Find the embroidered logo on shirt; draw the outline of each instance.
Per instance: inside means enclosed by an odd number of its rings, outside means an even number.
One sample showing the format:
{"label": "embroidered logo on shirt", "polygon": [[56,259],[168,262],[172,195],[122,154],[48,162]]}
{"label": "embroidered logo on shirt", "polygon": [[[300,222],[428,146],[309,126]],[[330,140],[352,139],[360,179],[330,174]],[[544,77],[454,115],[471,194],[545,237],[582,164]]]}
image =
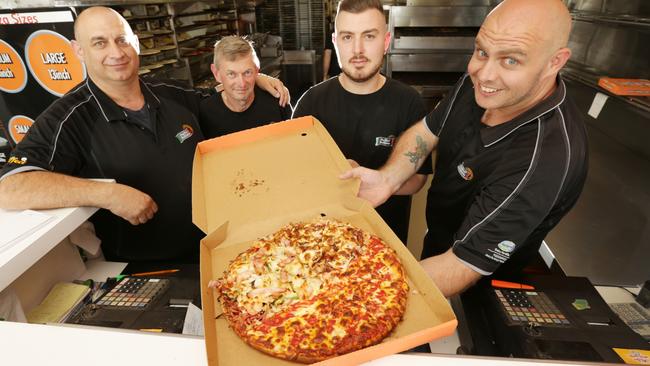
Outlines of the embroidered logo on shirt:
{"label": "embroidered logo on shirt", "polygon": [[499,263],[504,263],[510,258],[510,254],[515,250],[516,244],[511,241],[505,240],[497,244],[496,248],[491,248],[486,251],[488,252],[483,255],[488,258]]}
{"label": "embroidered logo on shirt", "polygon": [[182,143],[193,135],[194,132],[192,127],[190,125],[184,124],[182,126],[183,129],[178,133],[175,136],[179,143]]}
{"label": "embroidered logo on shirt", "polygon": [[497,245],[500,250],[507,253],[510,253],[515,249],[516,245],[512,241],[504,240]]}
{"label": "embroidered logo on shirt", "polygon": [[22,165],[26,164],[27,160],[27,158],[25,157],[20,158],[22,159],[18,159],[17,157],[11,156],[7,162],[7,164],[13,164]]}
{"label": "embroidered logo on shirt", "polygon": [[469,181],[473,179],[474,175],[472,169],[464,166],[464,162],[463,162],[457,166],[457,169],[461,177],[465,180]]}
{"label": "embroidered logo on shirt", "polygon": [[395,136],[391,135],[387,137],[376,137],[375,144],[375,146],[379,146],[392,147],[394,143],[395,139]]}

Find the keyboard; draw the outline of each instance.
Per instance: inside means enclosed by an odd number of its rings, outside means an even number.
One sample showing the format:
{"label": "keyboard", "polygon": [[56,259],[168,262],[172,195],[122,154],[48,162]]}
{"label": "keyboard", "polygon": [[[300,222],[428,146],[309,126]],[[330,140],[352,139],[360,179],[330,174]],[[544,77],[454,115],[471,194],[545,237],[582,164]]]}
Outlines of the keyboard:
{"label": "keyboard", "polygon": [[110,291],[97,301],[97,305],[107,308],[120,309],[144,309],[163,293],[164,293],[169,286],[169,279],[164,279],[141,277],[125,277],[119,282]]}
{"label": "keyboard", "polygon": [[650,311],[644,308],[634,301],[633,303],[617,303],[609,304],[613,311],[633,330],[647,340],[650,341]]}

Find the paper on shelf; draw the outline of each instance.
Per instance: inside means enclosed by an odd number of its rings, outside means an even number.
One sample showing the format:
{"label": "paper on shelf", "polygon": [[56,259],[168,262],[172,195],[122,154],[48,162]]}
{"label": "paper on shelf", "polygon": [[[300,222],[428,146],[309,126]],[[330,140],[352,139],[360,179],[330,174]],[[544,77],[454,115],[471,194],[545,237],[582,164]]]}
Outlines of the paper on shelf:
{"label": "paper on shelf", "polygon": [[56,284],[48,294],[41,304],[27,314],[27,321],[30,323],[57,323],[63,321],[69,315],[70,311],[76,307],[85,297],[91,291],[88,286],[78,284],[61,282]]}

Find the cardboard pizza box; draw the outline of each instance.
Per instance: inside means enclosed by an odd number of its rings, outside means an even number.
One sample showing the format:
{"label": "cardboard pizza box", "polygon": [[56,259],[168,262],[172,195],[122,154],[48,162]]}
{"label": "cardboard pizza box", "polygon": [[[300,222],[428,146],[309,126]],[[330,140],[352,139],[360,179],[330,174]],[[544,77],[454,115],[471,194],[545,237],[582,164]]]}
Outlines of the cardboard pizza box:
{"label": "cardboard pizza box", "polygon": [[208,140],[199,144],[194,157],[192,190],[193,222],[208,235],[201,241],[200,254],[201,290],[208,364],[212,366],[251,365],[288,365],[294,363],[271,357],[247,345],[230,328],[222,312],[215,291],[207,286],[210,280],[220,278],[231,260],[251,245],[254,240],[273,232],[290,222],[305,221],[321,217],[333,218],[350,223],[377,235],[395,249],[407,273],[410,290],[403,319],[388,337],[380,344],[318,363],[324,365],[353,365],[403,351],[438,338],[453,334],[457,321],[449,304],[405,246],[370,205],[357,197],[359,180],[338,180],[338,175],[349,168],[349,164],[322,124],[312,117],[303,117]]}
{"label": "cardboard pizza box", "polygon": [[598,82],[598,85],[611,92],[616,95],[631,96],[650,96],[650,80],[642,79],[631,79],[617,78],[601,77]]}

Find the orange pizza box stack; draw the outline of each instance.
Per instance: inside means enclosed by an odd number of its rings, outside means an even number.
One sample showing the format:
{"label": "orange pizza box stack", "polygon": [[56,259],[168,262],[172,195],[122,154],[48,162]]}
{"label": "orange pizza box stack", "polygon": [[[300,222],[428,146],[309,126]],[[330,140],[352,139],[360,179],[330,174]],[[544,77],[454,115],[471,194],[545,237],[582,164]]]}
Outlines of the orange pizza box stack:
{"label": "orange pizza box stack", "polygon": [[406,350],[429,341],[453,334],[457,321],[449,304],[405,246],[370,205],[357,197],[359,180],[342,181],[337,177],[349,168],[349,164],[322,124],[312,117],[304,117],[236,133],[201,142],[196,149],[193,166],[192,198],[193,222],[208,235],[200,243],[201,293],[208,364],[212,366],[249,365],[286,365],[294,363],[269,356],[250,347],[234,333],[222,313],[216,290],[208,287],[210,281],[221,277],[232,259],[251,245],[253,241],[277,230],[290,222],[307,221],[322,217],[332,218],[349,223],[379,236],[396,251],[405,269],[410,288],[404,317],[390,335],[377,345],[319,362],[323,365],[353,365]]}
{"label": "orange pizza box stack", "polygon": [[628,79],[618,78],[600,77],[598,84],[600,86],[616,95],[633,96],[650,96],[650,80],[642,79]]}

